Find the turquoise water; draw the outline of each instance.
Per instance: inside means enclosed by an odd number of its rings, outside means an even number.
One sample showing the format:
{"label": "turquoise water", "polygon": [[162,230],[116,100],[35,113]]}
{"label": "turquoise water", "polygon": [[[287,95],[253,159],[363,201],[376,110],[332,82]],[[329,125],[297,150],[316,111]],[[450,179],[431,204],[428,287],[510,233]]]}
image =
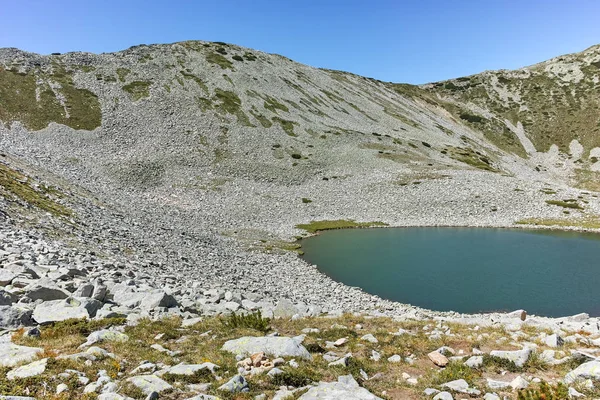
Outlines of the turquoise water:
{"label": "turquoise water", "polygon": [[302,241],[305,260],[318,266],[319,270],[334,279],[384,298],[435,310],[471,313],[525,309],[530,314],[558,317],[584,312],[600,317],[600,236],[580,233],[480,228],[384,228],[380,229],[353,229],[328,231]]}

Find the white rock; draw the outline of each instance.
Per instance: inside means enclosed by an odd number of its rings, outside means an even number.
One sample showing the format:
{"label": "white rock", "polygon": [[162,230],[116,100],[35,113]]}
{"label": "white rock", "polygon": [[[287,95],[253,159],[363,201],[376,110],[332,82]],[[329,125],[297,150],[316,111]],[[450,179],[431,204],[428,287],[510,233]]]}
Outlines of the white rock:
{"label": "white rock", "polygon": [[520,376],[518,376],[510,382],[510,386],[515,390],[528,388],[529,384],[525,379]]}
{"label": "white rock", "polygon": [[375,336],[371,334],[367,334],[363,336],[362,335],[361,340],[367,341],[371,343],[378,343],[378,341],[375,337]]}
{"label": "white rock", "polygon": [[567,374],[564,379],[564,383],[569,384],[581,379],[600,379],[600,361],[589,361],[579,366]]}
{"label": "white rock", "polygon": [[34,360],[43,350],[42,348],[22,346],[8,342],[6,343],[0,343],[0,367],[11,367],[21,363],[28,362]]}
{"label": "white rock", "polygon": [[439,393],[434,396],[433,400],[454,400],[453,396],[448,392],[444,391]]}
{"label": "white rock", "polygon": [[360,387],[351,375],[340,376],[337,382],[321,382],[316,386],[311,388],[305,393],[299,397],[299,400],[337,400],[341,399],[348,400],[382,400],[382,399],[374,395],[364,388]]}
{"label": "white rock", "polygon": [[528,360],[531,354],[532,350],[531,348],[523,348],[525,349],[514,351],[491,351],[490,354],[492,356],[502,358],[514,362],[517,367],[522,367]]}
{"label": "white rock", "polygon": [[144,394],[148,395],[153,392],[160,393],[167,390],[172,389],[172,386],[157,376],[153,375],[141,375],[128,378],[127,381],[131,383],[135,386],[139,388]]}
{"label": "white rock", "polygon": [[311,355],[301,343],[296,338],[282,337],[243,337],[238,339],[226,341],[221,350],[230,352],[237,355],[245,356],[249,356],[253,354],[262,352],[269,356],[276,357],[297,357],[305,359],[312,359]]}
{"label": "white rock", "polygon": [[42,374],[45,370],[49,359],[45,358],[40,360],[21,366],[10,371],[6,375],[6,377],[11,380],[18,378],[24,378],[36,376]]}
{"label": "white rock", "polygon": [[478,368],[482,366],[483,364],[483,356],[473,356],[466,360],[464,364],[469,367],[472,368]]}

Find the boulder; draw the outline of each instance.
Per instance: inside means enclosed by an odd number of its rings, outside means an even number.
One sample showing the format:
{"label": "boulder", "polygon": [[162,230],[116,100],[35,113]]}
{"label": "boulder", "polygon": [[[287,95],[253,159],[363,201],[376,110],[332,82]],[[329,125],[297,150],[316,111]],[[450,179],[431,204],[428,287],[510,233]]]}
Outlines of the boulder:
{"label": "boulder", "polygon": [[18,275],[13,272],[2,268],[0,268],[0,286],[6,286],[10,284],[17,276]]}
{"label": "boulder", "polygon": [[96,311],[103,305],[97,300],[86,298],[73,298],[71,297],[66,299],[49,301],[37,305],[33,313],[33,318],[37,323],[41,324],[59,321],[74,318],[78,319],[95,317]]}
{"label": "boulder", "polygon": [[139,375],[127,379],[128,383],[129,382],[141,390],[144,394],[148,395],[154,392],[160,393],[173,388],[171,385],[157,376],[153,375]]}
{"label": "boulder", "polygon": [[482,366],[483,364],[483,356],[473,356],[471,357],[465,361],[464,365],[465,365],[471,368],[478,368]]}
{"label": "boulder", "polygon": [[449,362],[448,358],[439,352],[437,351],[433,351],[428,354],[428,358],[436,365],[440,367],[445,367]]}
{"label": "boulder", "polygon": [[335,400],[339,399],[350,400],[383,400],[370,392],[366,389],[361,387],[350,374],[345,376],[340,376],[337,382],[321,382],[316,386],[311,388],[305,393],[299,397],[299,400]]}
{"label": "boulder", "polygon": [[58,300],[65,299],[69,297],[69,293],[57,287],[50,284],[43,284],[35,283],[28,285],[25,289],[25,296],[33,301],[39,300],[46,301]]}
{"label": "boulder", "polygon": [[86,283],[82,284],[78,287],[77,288],[73,294],[74,297],[84,297],[88,298],[93,296],[92,295],[94,290],[94,285],[90,283]]}
{"label": "boulder", "polygon": [[532,350],[531,348],[523,348],[525,349],[514,351],[497,351],[495,350],[490,352],[490,356],[502,358],[513,362],[518,368],[522,367],[528,360],[531,354]]}
{"label": "boulder", "polygon": [[554,334],[547,336],[543,341],[547,346],[552,347],[559,347],[563,345],[564,343],[564,339],[558,335],[557,334]]}
{"label": "boulder", "polygon": [[22,346],[8,342],[6,343],[0,343],[0,367],[11,367],[24,362],[29,362],[35,359],[43,350],[42,348]]}
{"label": "boulder", "polygon": [[494,390],[502,390],[507,388],[510,386],[510,382],[495,380],[488,378],[487,379],[487,387]]}
{"label": "boulder", "polygon": [[25,308],[15,304],[16,305],[10,306],[0,306],[0,328],[6,328],[10,329],[17,328],[24,326],[30,326],[34,325],[32,318],[32,313],[31,309]]}
{"label": "boulder", "polygon": [[528,387],[530,383],[520,376],[518,376],[510,382],[510,386],[515,390],[524,389]]}
{"label": "boulder", "polygon": [[140,303],[139,308],[148,311],[160,307],[169,308],[178,306],[178,303],[173,296],[170,295],[161,290],[158,290],[145,294]]}
{"label": "boulder", "polygon": [[568,385],[582,379],[591,379],[595,380],[600,379],[600,361],[589,361],[579,366],[567,374],[564,379],[564,383]]}
{"label": "boulder", "polygon": [[312,359],[310,354],[297,338],[283,337],[252,337],[248,336],[237,339],[228,341],[223,345],[222,350],[230,352],[234,354],[246,357],[256,353],[262,352],[269,356],[276,357],[297,357],[305,359]]}
{"label": "boulder", "polygon": [[10,371],[5,375],[10,380],[17,378],[26,378],[36,376],[42,374],[45,370],[49,359],[45,358],[40,360],[21,366]]}
{"label": "boulder", "polygon": [[290,318],[294,315],[298,313],[298,310],[294,304],[290,300],[286,299],[281,299],[277,304],[273,311],[274,318]]}
{"label": "boulder", "polygon": [[18,301],[18,297],[12,293],[7,291],[3,289],[0,289],[0,306],[9,306]]}

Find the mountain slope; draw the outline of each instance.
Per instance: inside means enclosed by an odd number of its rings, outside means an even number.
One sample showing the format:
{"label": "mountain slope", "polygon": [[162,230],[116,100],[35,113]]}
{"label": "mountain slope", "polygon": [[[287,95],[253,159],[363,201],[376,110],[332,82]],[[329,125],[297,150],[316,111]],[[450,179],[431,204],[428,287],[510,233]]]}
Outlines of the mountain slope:
{"label": "mountain slope", "polygon": [[[436,225],[512,226],[516,221],[568,220],[566,225],[584,226],[600,212],[597,195],[571,187],[575,183],[593,187],[597,156],[598,47],[521,70],[489,72],[467,78],[420,86],[386,83],[340,71],[316,69],[282,57],[223,43],[193,41],[164,45],[137,46],[121,52],[106,54],[74,53],[46,56],[0,48],[0,148],[12,159],[43,175],[47,171],[60,178],[57,190],[81,194],[63,198],[59,204],[75,211],[68,216],[78,227],[62,239],[96,246],[113,226],[110,249],[130,258],[144,258],[159,271],[207,283],[222,282],[266,293],[281,293],[298,300],[360,308],[373,303],[373,298],[346,287],[332,294],[331,281],[297,258],[290,240],[306,233],[295,226],[315,220],[381,221],[393,226]],[[17,208],[2,207],[17,224],[27,220]],[[61,216],[41,214],[55,225],[67,224]],[[564,200],[575,201],[581,208],[559,206]],[[86,236],[86,226],[91,220],[96,231]],[[14,170],[13,161],[0,161]]]}

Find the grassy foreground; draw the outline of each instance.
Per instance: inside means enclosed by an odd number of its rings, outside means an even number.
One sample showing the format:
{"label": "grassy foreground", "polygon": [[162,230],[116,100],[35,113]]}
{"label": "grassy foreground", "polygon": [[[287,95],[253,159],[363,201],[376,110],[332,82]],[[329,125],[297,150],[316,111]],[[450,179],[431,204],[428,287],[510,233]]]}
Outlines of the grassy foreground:
{"label": "grassy foreground", "polygon": [[[186,399],[195,395],[192,384],[211,383],[207,393],[226,399],[251,399],[264,392],[270,399],[281,386],[299,387],[320,381],[332,381],[342,375],[352,374],[361,385],[383,399],[431,399],[422,393],[426,387],[441,389],[441,383],[463,378],[472,386],[486,392],[485,378],[509,381],[518,376],[540,378],[543,382],[531,385],[529,391],[493,390],[512,399],[523,398],[541,399],[538,388],[546,382],[551,382],[548,390],[561,394],[567,389],[558,383],[578,362],[553,366],[545,363],[538,355],[548,346],[536,339],[542,331],[526,326],[520,330],[517,340],[501,327],[485,328],[431,321],[414,321],[396,322],[389,318],[376,318],[348,315],[336,318],[320,317],[295,320],[280,319],[268,320],[255,314],[249,317],[237,316],[207,318],[191,326],[183,327],[180,318],[163,319],[158,321],[142,320],[135,326],[126,326],[124,331],[130,338],[125,342],[103,342],[96,345],[115,355],[91,362],[53,359],[58,355],[78,353],[88,334],[98,329],[125,324],[123,319],[108,319],[97,321],[70,320],[43,327],[39,338],[23,337],[23,330],[13,334],[13,342],[23,345],[41,347],[45,350],[41,356],[50,358],[46,371],[37,377],[10,380],[5,377],[10,368],[0,368],[0,394],[35,396],[40,399],[96,399],[97,393],[83,393],[84,386],[75,378],[62,378],[58,375],[69,369],[83,372],[90,382],[96,381],[99,371],[105,370],[118,386],[118,393],[138,399],[145,399],[141,391],[124,381],[141,362],[163,363],[171,366],[182,362],[192,364],[210,361],[220,366],[215,376],[205,373],[185,377],[164,375],[164,379],[174,386],[173,391],[161,393],[160,399]],[[285,372],[274,379],[264,374],[247,376],[251,392],[234,394],[218,391],[218,387],[238,372],[234,355],[221,350],[224,341],[245,336],[262,336],[276,331],[283,336],[298,336],[304,328],[316,328],[306,335],[303,344],[313,356],[312,360],[297,360],[297,368],[288,365],[289,357],[281,368]],[[484,355],[484,364],[478,368],[467,367],[460,361],[452,361],[444,368],[436,367],[426,355],[442,346],[450,346],[457,355],[471,355],[476,348],[487,354],[491,350],[520,349],[523,342],[536,342],[539,346],[527,363],[520,369],[510,362]],[[322,353],[332,351],[342,356],[350,352],[352,356],[347,366],[329,366]],[[326,341],[334,341],[346,337],[347,343],[332,349],[326,349]],[[179,354],[172,355],[150,348],[155,343]],[[581,344],[566,344],[559,350],[566,354],[573,348],[582,348]],[[60,382],[68,385],[68,391],[55,395],[55,389]],[[600,390],[580,388],[587,395],[600,396]],[[369,332],[375,336],[377,344],[361,338]],[[371,357],[373,349],[382,355],[376,362]],[[387,361],[393,354],[402,357],[399,362]],[[429,334],[436,330],[445,333],[436,337]],[[292,398],[299,398],[306,390],[296,392]],[[407,330],[405,334],[398,334],[400,329]]]}

